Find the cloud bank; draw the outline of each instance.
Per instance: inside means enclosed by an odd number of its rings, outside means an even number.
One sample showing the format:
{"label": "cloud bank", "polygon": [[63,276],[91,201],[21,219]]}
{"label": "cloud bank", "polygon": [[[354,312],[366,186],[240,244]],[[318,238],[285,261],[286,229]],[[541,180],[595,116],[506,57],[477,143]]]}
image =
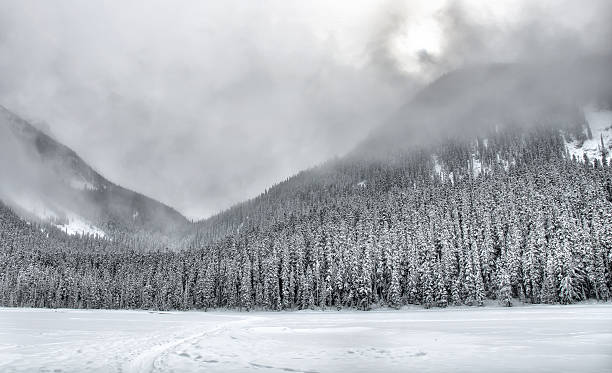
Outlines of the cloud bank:
{"label": "cloud bank", "polygon": [[455,1],[311,1],[185,1],[173,5],[164,1],[117,1],[85,2],[73,0],[5,2],[0,0],[0,103],[21,115],[47,126],[52,135],[68,145],[109,179],[170,204],[192,218],[202,218],[252,196],[300,170],[346,152],[406,103],[419,88],[450,70],[468,65],[501,62],[570,60],[577,55],[609,53],[612,8],[607,1]]}

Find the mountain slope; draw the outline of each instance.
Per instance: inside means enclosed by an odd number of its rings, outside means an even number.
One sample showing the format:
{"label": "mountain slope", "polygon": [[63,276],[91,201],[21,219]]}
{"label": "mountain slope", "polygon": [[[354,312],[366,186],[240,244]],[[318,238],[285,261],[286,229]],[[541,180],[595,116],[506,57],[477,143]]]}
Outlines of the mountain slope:
{"label": "mountain slope", "polygon": [[[507,306],[517,302],[540,303],[570,303],[587,299],[609,300],[612,293],[612,168],[609,154],[596,147],[598,134],[604,148],[610,146],[609,112],[598,106],[595,111],[581,111],[590,100],[567,100],[565,95],[541,96],[547,92],[536,79],[533,98],[545,106],[515,96],[534,78],[496,66],[448,74],[424,90],[390,121],[349,154],[293,176],[256,197],[197,224],[197,236],[185,251],[128,252],[117,248],[90,250],[89,239],[50,251],[32,247],[27,234],[0,240],[0,266],[0,303],[8,305],[41,305],[60,307],[187,309],[216,307],[278,309],[348,307],[367,309],[382,305],[397,307],[407,304],[444,307],[448,305],[481,305],[489,298]],[[467,87],[472,90],[468,99],[464,98]]]}
{"label": "mountain slope", "polygon": [[[537,126],[553,126],[577,135],[582,133],[582,126],[586,124],[582,109],[585,105],[592,104],[603,110],[612,110],[612,89],[609,82],[612,77],[608,67],[612,62],[612,57],[606,56],[583,61],[579,69],[574,64],[548,67],[513,64],[500,64],[476,66],[450,72],[442,76],[419,92],[357,148],[355,152],[367,154],[386,152],[392,150],[401,151],[409,148],[452,140],[465,140],[483,136],[495,128],[510,127],[517,129],[528,129]],[[590,68],[590,74],[583,73]],[[601,80],[594,83],[595,77]]]}
{"label": "mountain slope", "polygon": [[[490,172],[496,167],[508,170],[508,166],[523,162],[530,137],[542,135],[542,130],[553,144],[555,156],[568,157],[576,156],[582,161],[584,152],[589,158],[601,160],[601,140],[607,149],[606,160],[612,157],[612,87],[608,80],[594,86],[591,82],[576,82],[561,78],[577,69],[572,65],[543,71],[533,66],[494,64],[473,67],[450,72],[428,85],[346,156],[302,172],[266,190],[262,195],[233,207],[199,223],[198,243],[210,242],[238,232],[250,226],[267,226],[286,219],[290,211],[308,215],[313,204],[337,194],[348,195],[363,193],[364,188],[388,189],[405,186],[396,184],[395,173],[405,173],[406,160],[410,160],[410,172],[429,177],[434,174],[438,177],[447,180],[465,175],[472,177],[484,170]],[[591,59],[584,63],[600,77],[608,76],[607,68],[610,56]],[[367,174],[374,168],[382,169],[381,180],[368,180]],[[597,107],[587,106],[596,102]]]}
{"label": "mountain slope", "polygon": [[108,234],[112,236],[123,233],[139,233],[157,235],[161,238],[166,237],[180,237],[189,229],[190,225],[186,218],[172,208],[150,198],[117,185],[107,180],[80,158],[74,151],[55,140],[5,108],[0,106],[0,134],[2,143],[0,158],[0,174],[5,175],[0,186],[0,198],[24,216],[50,222],[69,233]]}

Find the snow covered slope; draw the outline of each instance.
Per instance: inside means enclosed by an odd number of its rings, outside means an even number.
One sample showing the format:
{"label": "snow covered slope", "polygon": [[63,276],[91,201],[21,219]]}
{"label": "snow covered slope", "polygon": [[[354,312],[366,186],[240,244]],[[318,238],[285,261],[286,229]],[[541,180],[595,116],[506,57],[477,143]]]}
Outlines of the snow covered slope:
{"label": "snow covered slope", "polygon": [[[564,139],[568,156],[573,158],[583,163],[586,156],[590,162],[601,161],[604,156],[608,163],[612,161],[612,111],[606,110],[599,110],[593,107],[585,107],[584,112],[585,124],[576,123],[580,133],[577,135],[560,126],[559,130]],[[506,170],[515,163],[513,159],[507,159],[499,152],[494,154],[493,160],[484,165],[482,152],[488,150],[489,138],[476,138],[467,142],[470,153],[467,168],[471,170],[471,175],[476,178],[483,173],[490,173],[493,167],[500,167]],[[434,153],[431,157],[434,174],[440,177],[442,181],[448,181],[453,182],[453,174],[440,160],[440,155]]]}
{"label": "snow covered slope", "polygon": [[92,168],[72,150],[33,126],[7,109],[0,106],[0,175],[3,179],[0,183],[0,198],[25,218],[39,220],[50,223],[70,234],[98,234],[115,232],[154,233],[167,237],[182,236],[190,229],[190,223],[177,211],[159,202],[110,182]]}
{"label": "snow covered slope", "polygon": [[105,237],[104,231],[91,222],[62,206],[55,203],[51,200],[47,199],[43,201],[32,193],[20,193],[18,194],[13,194],[12,204],[14,210],[22,216],[39,221],[49,223],[64,232],[70,235],[92,235],[100,237]]}
{"label": "snow covered slope", "polygon": [[[566,138],[566,145],[570,156],[575,156],[578,160],[583,161],[585,154],[591,162],[595,159],[601,160],[604,155],[609,162],[612,158],[612,111],[599,111],[591,107],[592,108],[586,108],[584,113],[588,126],[585,131],[586,140],[575,140],[570,138]],[[591,136],[588,135],[590,129]]]}
{"label": "snow covered slope", "polygon": [[93,225],[92,223],[85,220],[79,216],[74,214],[69,214],[66,218],[66,220],[61,223],[55,224],[56,227],[71,235],[92,235],[101,237],[105,237],[105,233],[99,228]]}

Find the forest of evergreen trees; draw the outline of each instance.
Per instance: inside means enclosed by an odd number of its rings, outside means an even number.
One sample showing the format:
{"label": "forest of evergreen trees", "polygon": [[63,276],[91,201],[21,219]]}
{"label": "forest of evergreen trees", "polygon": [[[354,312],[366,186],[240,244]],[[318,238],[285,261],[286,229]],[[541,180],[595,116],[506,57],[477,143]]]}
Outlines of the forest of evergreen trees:
{"label": "forest of evergreen trees", "polygon": [[433,149],[390,155],[386,159],[366,160],[352,156],[306,171],[267,191],[262,196],[235,207],[201,224],[192,244],[182,250],[147,250],[146,241],[68,236],[53,228],[22,221],[5,205],[0,205],[0,304],[6,306],[91,308],[198,309],[220,308],[268,310],[351,307],[365,310],[378,306],[400,307],[409,303],[435,308],[450,305],[482,305],[487,298],[508,306],[516,302],[565,304],[587,299],[609,300],[612,287],[612,169],[603,153],[602,159],[573,159],[567,154],[560,131],[540,130],[524,133],[498,133],[476,143],[452,143]]}

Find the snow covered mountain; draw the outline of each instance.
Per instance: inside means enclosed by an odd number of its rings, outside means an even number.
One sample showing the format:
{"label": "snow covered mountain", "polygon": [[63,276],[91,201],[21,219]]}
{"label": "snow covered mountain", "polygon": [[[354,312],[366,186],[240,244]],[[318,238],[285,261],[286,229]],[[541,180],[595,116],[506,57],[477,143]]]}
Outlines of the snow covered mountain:
{"label": "snow covered mountain", "polygon": [[[235,206],[199,223],[199,241],[214,240],[249,229],[248,226],[271,225],[283,220],[297,208],[300,213],[311,210],[311,204],[340,191],[344,194],[357,195],[381,188],[386,191],[399,186],[396,179],[380,181],[381,173],[405,173],[405,162],[410,159],[411,166],[444,182],[454,183],[460,179],[491,175],[498,169],[507,172],[532,156],[535,139],[541,137],[551,142],[550,151],[560,158],[576,157],[578,162],[584,162],[584,154],[591,162],[605,159],[609,164],[612,159],[612,86],[604,80],[599,85],[589,81],[590,76],[568,79],[563,78],[579,69],[573,64],[544,71],[539,67],[508,64],[493,64],[473,67],[449,72],[426,86],[347,155],[300,173],[270,188],[260,196]],[[587,65],[595,76],[606,77],[611,56],[580,60],[582,65]],[[372,178],[371,169],[381,169]],[[396,175],[385,175],[392,179]]]}
{"label": "snow covered mountain", "polygon": [[2,178],[0,185],[0,198],[21,215],[33,220],[52,224],[69,234],[87,234],[112,237],[117,234],[138,233],[157,235],[161,238],[183,235],[190,225],[186,218],[172,208],[143,195],[126,189],[107,180],[86,163],[73,151],[7,109],[0,106],[0,174]]}
{"label": "snow covered mountain", "polygon": [[[150,250],[144,255],[133,248],[159,248],[154,240],[141,243],[130,240],[96,240],[73,237],[21,223],[8,211],[0,216],[0,273],[10,274],[0,284],[0,304],[19,306],[108,308],[203,309],[213,307],[278,309],[345,307],[368,309],[379,304],[397,307],[407,304],[444,307],[450,304],[481,305],[489,298],[507,306],[518,300],[530,303],[568,303],[588,299],[610,299],[612,292],[612,168],[609,155],[612,97],[575,86],[577,94],[567,90],[567,82],[555,83],[556,75],[546,77],[514,66],[487,66],[448,74],[424,89],[385,125],[347,155],[295,175],[251,199],[196,224],[193,231],[184,230],[182,251]],[[106,233],[134,229],[158,231],[165,222],[176,221],[175,227],[183,227],[180,216],[173,220],[173,210],[110,183],[89,168],[74,153],[5,111],[2,140],[9,135],[21,140],[7,142],[2,158],[3,192],[16,205],[49,214],[69,210]],[[26,190],[29,202],[38,197],[44,208],[21,202],[18,197]]]}
{"label": "snow covered mountain", "polygon": [[596,84],[590,81],[590,77],[579,73],[585,69],[582,65],[588,65],[593,75],[604,79],[610,75],[608,71],[612,57],[602,57],[582,61],[580,69],[573,65],[548,68],[510,64],[498,64],[477,66],[449,72],[433,82],[422,90],[356,148],[354,153],[375,155],[414,148],[430,147],[449,141],[470,141],[478,137],[482,139],[494,133],[508,129],[523,130],[537,127],[550,126],[563,130],[572,138],[581,141],[590,136],[586,127],[588,121],[599,121],[594,117],[585,118],[585,110],[590,113],[600,111],[612,110],[612,88],[604,80]]}

